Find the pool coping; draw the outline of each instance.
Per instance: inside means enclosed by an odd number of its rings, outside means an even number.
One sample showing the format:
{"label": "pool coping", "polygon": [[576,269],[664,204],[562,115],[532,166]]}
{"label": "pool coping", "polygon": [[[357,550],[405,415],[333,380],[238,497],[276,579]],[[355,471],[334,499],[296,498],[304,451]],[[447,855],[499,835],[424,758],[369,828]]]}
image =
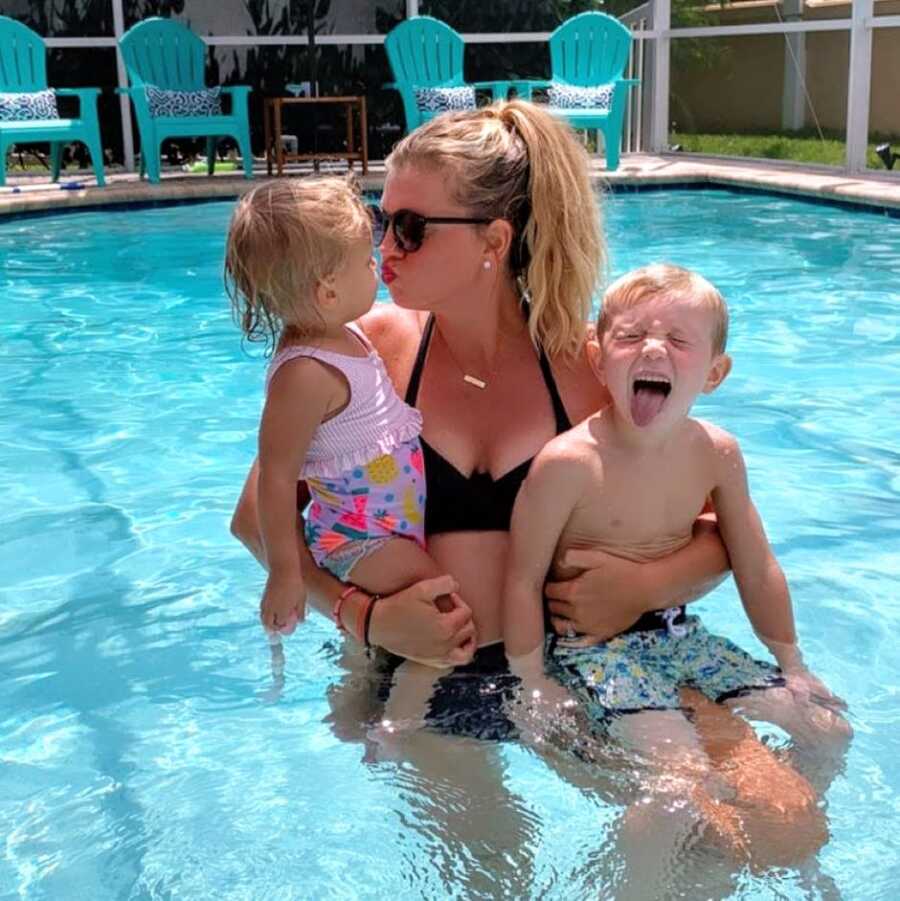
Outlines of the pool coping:
{"label": "pool coping", "polygon": [[[770,193],[882,213],[900,219],[900,178],[875,173],[853,176],[823,167],[801,167],[757,160],[716,158],[681,154],[625,155],[617,172],[607,173],[601,160],[592,160],[591,177],[596,186],[612,191],[645,190],[688,187],[714,187]],[[210,177],[204,174],[190,174],[175,170],[164,173],[161,183],[153,186],[133,173],[111,173],[104,188],[91,184],[80,184],[81,180],[93,181],[92,172],[68,173],[57,186],[49,182],[46,175],[11,177],[6,188],[0,188],[0,221],[7,217],[122,206],[154,206],[236,198],[267,177],[264,167],[257,168],[252,181],[230,172]],[[358,177],[365,190],[381,190],[384,178],[384,163],[373,162],[368,175]],[[288,174],[299,175],[311,173],[311,167],[297,167]],[[330,171],[346,172],[345,166]]]}

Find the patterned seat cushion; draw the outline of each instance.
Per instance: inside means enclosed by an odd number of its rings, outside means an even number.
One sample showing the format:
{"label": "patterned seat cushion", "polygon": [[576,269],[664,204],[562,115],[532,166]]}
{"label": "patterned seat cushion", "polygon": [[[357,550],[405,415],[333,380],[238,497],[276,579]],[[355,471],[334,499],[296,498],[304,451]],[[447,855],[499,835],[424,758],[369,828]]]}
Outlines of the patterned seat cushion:
{"label": "patterned seat cushion", "polygon": [[562,109],[598,109],[609,110],[614,92],[614,83],[593,87],[582,87],[555,83],[548,88],[548,100],[551,107]]}
{"label": "patterned seat cushion", "polygon": [[151,117],[188,117],[222,115],[221,94],[221,87],[207,88],[191,91],[183,91],[162,89],[151,85],[145,85],[145,92]]}
{"label": "patterned seat cushion", "polygon": [[454,110],[465,110],[476,109],[475,89],[469,86],[459,86],[457,87],[436,87],[414,88],[417,106],[420,112],[438,113]]}
{"label": "patterned seat cushion", "polygon": [[0,121],[15,121],[55,119],[59,118],[55,93],[50,89],[40,91],[23,93],[0,93]]}

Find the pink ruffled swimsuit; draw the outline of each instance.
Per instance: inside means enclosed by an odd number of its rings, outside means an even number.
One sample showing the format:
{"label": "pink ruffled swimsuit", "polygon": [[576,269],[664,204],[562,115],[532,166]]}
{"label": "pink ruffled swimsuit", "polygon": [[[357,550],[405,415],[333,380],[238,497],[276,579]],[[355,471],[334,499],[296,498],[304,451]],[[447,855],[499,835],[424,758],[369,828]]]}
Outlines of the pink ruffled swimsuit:
{"label": "pink ruffled swimsuit", "polygon": [[392,537],[410,538],[424,547],[424,514],[426,495],[423,453],[418,439],[422,425],[421,414],[398,398],[378,353],[359,330],[347,326],[368,352],[366,357],[355,357],[305,345],[292,345],[278,352],[269,365],[266,388],[280,365],[302,356],[317,359],[343,373],[350,387],[350,399],[346,409],[320,424],[314,433],[299,477],[307,481],[312,500],[306,520],[305,539],[315,561],[345,581],[356,563]]}

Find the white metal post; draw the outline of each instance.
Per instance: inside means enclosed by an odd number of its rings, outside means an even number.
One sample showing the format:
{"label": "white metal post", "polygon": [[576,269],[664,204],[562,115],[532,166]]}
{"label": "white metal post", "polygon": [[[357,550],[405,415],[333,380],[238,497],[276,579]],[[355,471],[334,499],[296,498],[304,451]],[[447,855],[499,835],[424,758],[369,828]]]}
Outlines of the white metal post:
{"label": "white metal post", "polygon": [[[123,93],[120,97],[120,111],[123,142],[124,164],[127,171],[131,172],[135,171],[134,143],[131,118],[130,98]],[[124,16],[122,0],[112,0],[114,31],[116,42],[116,54],[118,85],[123,88],[128,86],[128,77],[118,42],[124,33]]]}
{"label": "white metal post", "polygon": [[[782,129],[787,130],[799,130],[804,126],[806,109],[805,87],[807,72],[806,34],[802,33],[784,34],[785,41],[784,58],[784,83],[782,99]],[[804,9],[805,0],[784,0],[783,5],[784,9],[783,20],[790,22],[802,21]]]}
{"label": "white metal post", "polygon": [[846,168],[851,173],[863,172],[866,167],[872,62],[872,29],[869,21],[874,13],[874,0],[853,0],[851,21],[847,119],[846,128]]}
{"label": "white metal post", "polygon": [[664,152],[668,145],[670,77],[670,56],[671,0],[654,0],[653,30],[659,34],[655,41],[652,56],[654,82],[653,80],[650,144],[649,150],[654,153]]}
{"label": "white metal post", "polygon": [[419,0],[406,0],[406,17],[409,18],[419,15]]}

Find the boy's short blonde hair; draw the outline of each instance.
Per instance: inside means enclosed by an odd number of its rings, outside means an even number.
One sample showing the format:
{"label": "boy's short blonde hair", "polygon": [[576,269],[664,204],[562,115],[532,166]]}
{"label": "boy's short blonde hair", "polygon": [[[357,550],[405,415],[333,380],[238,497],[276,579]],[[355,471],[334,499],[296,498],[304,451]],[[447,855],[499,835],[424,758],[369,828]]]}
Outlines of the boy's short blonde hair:
{"label": "boy's short blonde hair", "polygon": [[275,343],[287,322],[303,336],[314,336],[321,332],[322,323],[313,300],[317,284],[342,266],[354,244],[362,239],[371,239],[371,220],[356,184],[344,177],[274,180],[261,184],[242,197],[232,216],[227,237],[224,279],[235,320],[248,339]]}
{"label": "boy's short blonde hair", "polygon": [[671,264],[657,263],[633,270],[618,278],[605,292],[597,323],[597,337],[601,340],[613,317],[647,300],[663,295],[676,299],[689,299],[712,311],[714,315],[712,339],[712,351],[714,356],[724,353],[727,341],[729,315],[726,303],[717,289],[706,279],[697,273]]}

